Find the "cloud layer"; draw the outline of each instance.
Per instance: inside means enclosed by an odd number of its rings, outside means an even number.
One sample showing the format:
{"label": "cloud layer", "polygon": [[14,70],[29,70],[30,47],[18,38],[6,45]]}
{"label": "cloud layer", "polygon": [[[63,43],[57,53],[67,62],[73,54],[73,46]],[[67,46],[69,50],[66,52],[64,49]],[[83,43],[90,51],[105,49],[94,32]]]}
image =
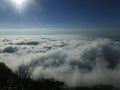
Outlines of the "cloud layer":
{"label": "cloud layer", "polygon": [[64,82],[70,87],[83,86],[92,86],[100,84],[111,85],[118,87],[120,84],[120,42],[118,41],[114,41],[109,39],[101,38],[97,38],[83,37],[71,35],[61,36],[49,36],[45,35],[47,36],[10,36],[12,37],[2,36],[0,38],[0,58],[1,62],[3,62],[9,67],[17,74],[25,78],[29,77],[32,79],[36,80],[44,78],[45,79],[52,79]]}

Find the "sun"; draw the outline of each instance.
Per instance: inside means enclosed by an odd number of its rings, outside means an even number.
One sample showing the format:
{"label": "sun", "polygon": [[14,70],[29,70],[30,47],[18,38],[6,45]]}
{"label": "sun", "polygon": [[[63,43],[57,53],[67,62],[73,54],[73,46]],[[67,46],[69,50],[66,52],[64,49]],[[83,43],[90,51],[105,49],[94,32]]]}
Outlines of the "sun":
{"label": "sun", "polygon": [[16,11],[20,12],[18,13],[23,13],[24,12],[27,5],[29,4],[30,0],[9,0],[11,4],[15,7]]}
{"label": "sun", "polygon": [[21,6],[26,3],[26,0],[12,0],[13,2],[14,3],[19,6]]}

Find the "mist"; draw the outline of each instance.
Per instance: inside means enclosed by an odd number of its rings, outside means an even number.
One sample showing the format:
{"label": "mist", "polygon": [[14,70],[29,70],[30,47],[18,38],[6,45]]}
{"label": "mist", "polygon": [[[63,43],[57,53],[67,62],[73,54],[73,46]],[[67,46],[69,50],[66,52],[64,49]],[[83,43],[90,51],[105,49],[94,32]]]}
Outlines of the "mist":
{"label": "mist", "polygon": [[77,86],[85,87],[83,86],[90,87],[101,84],[108,85],[112,85],[116,87],[119,87],[120,82],[119,77],[120,79],[120,42],[109,39],[108,38],[86,37],[74,35],[58,35],[60,36],[54,35],[47,35],[35,36],[31,35],[25,36],[26,35],[17,36],[13,35],[15,36],[0,36],[0,44],[1,42],[0,51],[0,62],[2,62],[6,64],[12,71],[23,78],[30,78],[34,80],[47,79],[52,79],[56,81],[60,81],[65,83],[68,87],[79,87]]}

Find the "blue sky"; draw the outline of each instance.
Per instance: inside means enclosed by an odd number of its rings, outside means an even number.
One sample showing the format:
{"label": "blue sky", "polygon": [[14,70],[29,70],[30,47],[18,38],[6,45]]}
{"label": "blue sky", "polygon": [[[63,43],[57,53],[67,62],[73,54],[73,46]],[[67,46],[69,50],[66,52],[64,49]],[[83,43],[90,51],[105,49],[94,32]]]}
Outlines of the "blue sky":
{"label": "blue sky", "polygon": [[[90,28],[105,28],[110,29],[108,28],[119,29],[120,27],[120,1],[118,0],[34,0],[35,3],[34,4],[30,4],[27,6],[26,7],[25,11],[21,14],[15,10],[14,6],[9,3],[4,3],[4,8],[2,2],[0,5],[0,28],[19,28],[45,28],[70,29]],[[1,3],[2,1],[2,0],[0,1]]]}

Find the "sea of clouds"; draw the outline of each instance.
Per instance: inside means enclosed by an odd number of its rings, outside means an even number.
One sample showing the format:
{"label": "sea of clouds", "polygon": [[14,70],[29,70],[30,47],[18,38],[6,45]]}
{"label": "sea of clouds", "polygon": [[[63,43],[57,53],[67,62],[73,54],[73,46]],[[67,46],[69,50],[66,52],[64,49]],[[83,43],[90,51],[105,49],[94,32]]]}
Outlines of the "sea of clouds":
{"label": "sea of clouds", "polygon": [[13,35],[3,36],[1,34],[0,39],[0,62],[2,62],[6,64],[13,72],[19,75],[24,78],[28,78],[29,77],[34,80],[47,79],[51,79],[64,82],[64,83],[70,87],[85,86],[91,87],[92,86],[102,84],[108,85],[112,85],[118,87],[120,84],[120,42],[116,41],[106,38],[85,37],[77,35],[44,35],[46,36],[40,35],[41,36],[36,35],[32,35],[24,36],[26,35],[11,36]]}

